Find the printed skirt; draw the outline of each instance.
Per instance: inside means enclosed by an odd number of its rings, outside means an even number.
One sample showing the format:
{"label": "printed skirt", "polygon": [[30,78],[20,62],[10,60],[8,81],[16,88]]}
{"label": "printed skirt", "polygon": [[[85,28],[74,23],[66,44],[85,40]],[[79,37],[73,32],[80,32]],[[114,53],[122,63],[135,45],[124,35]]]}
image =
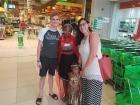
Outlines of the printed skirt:
{"label": "printed skirt", "polygon": [[103,83],[97,80],[92,79],[94,80],[89,80],[85,78],[81,78],[81,91],[82,89],[81,93],[82,91],[82,96],[81,105],[100,105],[101,103],[102,89],[102,85]]}

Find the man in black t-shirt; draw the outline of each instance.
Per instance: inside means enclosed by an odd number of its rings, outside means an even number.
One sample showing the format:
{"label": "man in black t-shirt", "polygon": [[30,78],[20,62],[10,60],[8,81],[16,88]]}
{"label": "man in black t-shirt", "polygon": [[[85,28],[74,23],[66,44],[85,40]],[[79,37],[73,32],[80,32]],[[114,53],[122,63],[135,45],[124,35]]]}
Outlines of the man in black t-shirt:
{"label": "man in black t-shirt", "polygon": [[53,99],[57,100],[58,98],[58,96],[57,95],[53,93],[53,76],[55,75],[55,71],[57,63],[57,52],[58,42],[60,35],[59,30],[58,32],[57,28],[59,24],[59,17],[55,14],[51,16],[51,20],[50,25],[49,27],[46,27],[41,30],[39,34],[39,38],[37,50],[37,65],[40,69],[39,73],[40,77],[39,86],[39,95],[37,99],[36,100],[36,104],[39,105],[41,104],[43,95],[44,94],[44,90],[45,80],[47,72],[48,72],[48,76],[49,92],[49,97],[50,95]]}

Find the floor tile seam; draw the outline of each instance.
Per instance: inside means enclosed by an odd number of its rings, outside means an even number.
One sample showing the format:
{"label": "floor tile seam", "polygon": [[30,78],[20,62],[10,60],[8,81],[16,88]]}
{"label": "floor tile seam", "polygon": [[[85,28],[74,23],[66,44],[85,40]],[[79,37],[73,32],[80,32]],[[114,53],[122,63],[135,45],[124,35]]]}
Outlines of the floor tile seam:
{"label": "floor tile seam", "polygon": [[7,104],[10,105],[18,105],[15,103],[10,103],[12,104]]}
{"label": "floor tile seam", "polygon": [[14,56],[4,57],[0,57],[1,58],[5,58],[5,59],[9,58],[13,58],[22,57],[26,57],[35,56],[37,55],[33,54],[32,55],[20,56]]}
{"label": "floor tile seam", "polygon": [[11,90],[16,90],[17,89],[15,85],[15,88],[13,88],[1,89],[0,92]]}
{"label": "floor tile seam", "polygon": [[[30,101],[34,101],[34,103],[35,103],[35,99],[27,99],[29,100],[25,100],[18,102],[16,99],[16,105],[19,105]],[[35,105],[35,104],[34,104],[34,105]]]}
{"label": "floor tile seam", "polygon": [[29,84],[30,85],[18,86],[17,84],[16,89],[22,88],[26,88],[33,87],[34,86],[35,88],[35,86],[38,87],[38,81],[37,83]]}

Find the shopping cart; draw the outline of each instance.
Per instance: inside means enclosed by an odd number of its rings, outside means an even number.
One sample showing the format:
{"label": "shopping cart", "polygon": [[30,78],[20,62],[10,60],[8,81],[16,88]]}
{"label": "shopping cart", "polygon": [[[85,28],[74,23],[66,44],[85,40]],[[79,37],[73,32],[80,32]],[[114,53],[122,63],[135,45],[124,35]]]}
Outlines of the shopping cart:
{"label": "shopping cart", "polygon": [[[113,85],[114,89],[117,90],[124,90],[125,88],[126,86],[127,88],[128,84],[125,80],[125,78],[127,78],[134,81],[131,82],[131,87],[140,87],[140,80],[138,77],[140,77],[140,64],[135,64],[137,65],[126,65],[121,71],[118,67],[118,70],[114,70],[113,73],[113,78],[112,79],[114,84]],[[117,74],[123,74],[121,76]],[[138,78],[139,80],[137,80]],[[115,72],[116,71],[118,72]]]}
{"label": "shopping cart", "polygon": [[116,93],[116,105],[140,105],[140,87],[133,87],[132,88],[131,83],[133,83],[133,81],[140,81],[140,79],[138,78],[124,78],[125,83],[128,83],[126,84],[128,85],[125,84],[125,89],[122,91]]}

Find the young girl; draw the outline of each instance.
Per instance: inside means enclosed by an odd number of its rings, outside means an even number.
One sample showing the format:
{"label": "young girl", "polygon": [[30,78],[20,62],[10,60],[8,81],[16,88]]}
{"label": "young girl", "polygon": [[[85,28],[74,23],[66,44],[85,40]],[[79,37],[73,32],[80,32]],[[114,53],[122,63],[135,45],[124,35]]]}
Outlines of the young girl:
{"label": "young girl", "polygon": [[69,84],[68,89],[68,105],[80,105],[80,66],[77,64],[72,64],[71,67],[71,72],[69,74],[69,81],[68,86]]}
{"label": "young girl", "polygon": [[[60,76],[63,81],[63,86],[65,95],[62,99],[62,101],[65,101],[63,102],[67,101],[68,91],[67,93],[68,83],[68,74],[70,69],[69,69],[71,64],[74,62],[78,62],[78,47],[76,46],[75,37],[71,35],[73,29],[71,25],[69,24],[65,24],[63,28],[63,33],[59,40],[58,47],[58,62],[59,68],[58,72]],[[58,85],[59,87],[61,86],[59,85]]]}

